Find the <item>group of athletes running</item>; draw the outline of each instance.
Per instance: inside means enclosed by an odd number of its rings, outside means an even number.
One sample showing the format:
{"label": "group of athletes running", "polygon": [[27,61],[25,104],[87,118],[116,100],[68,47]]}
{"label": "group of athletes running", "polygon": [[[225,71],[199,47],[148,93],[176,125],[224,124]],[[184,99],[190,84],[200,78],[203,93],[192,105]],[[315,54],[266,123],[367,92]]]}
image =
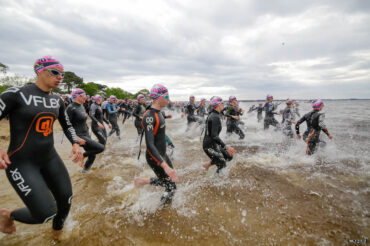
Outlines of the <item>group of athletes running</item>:
{"label": "group of athletes running", "polygon": [[[0,148],[0,169],[4,169],[8,179],[26,207],[17,209],[0,209],[0,232],[12,234],[16,231],[14,221],[30,224],[38,224],[53,220],[53,235],[57,238],[61,235],[63,226],[70,209],[73,195],[71,182],[67,169],[54,147],[53,124],[58,119],[66,136],[72,145],[71,158],[82,167],[82,173],[88,172],[93,164],[97,154],[104,152],[108,137],[115,133],[120,140],[120,129],[117,123],[118,117],[122,113],[123,123],[131,116],[136,117],[134,122],[140,141],[145,135],[146,151],[146,161],[157,177],[149,178],[135,177],[133,183],[136,188],[148,184],[165,187],[165,192],[161,198],[162,204],[169,204],[173,199],[179,178],[167,153],[168,148],[175,148],[165,131],[165,118],[171,118],[171,115],[165,115],[162,108],[174,106],[169,103],[169,93],[167,88],[160,84],[154,85],[150,92],[151,101],[148,106],[144,95],[138,95],[137,102],[119,101],[114,95],[105,100],[98,94],[88,100],[85,92],[78,88],[72,91],[71,97],[61,97],[51,91],[61,83],[64,76],[64,69],[58,60],[50,56],[46,56],[34,62],[34,70],[38,78],[34,84],[10,88],[0,95],[0,120],[8,116],[10,125],[10,143],[7,151]],[[210,161],[202,165],[206,170],[214,164],[217,168],[216,175],[226,166],[226,162],[231,160],[236,152],[231,146],[227,146],[220,137],[222,121],[226,117],[227,134],[236,133],[241,140],[246,136],[240,127],[243,123],[240,118],[244,111],[238,105],[237,99],[231,96],[226,107],[222,99],[217,96],[212,97],[206,109],[206,98],[196,105],[194,96],[190,96],[189,102],[185,105],[175,104],[174,108],[182,111],[182,117],[187,116],[187,132],[191,129],[193,124],[200,126],[204,134],[203,149]],[[324,121],[324,114],[320,112],[325,105],[320,99],[312,103],[313,109],[296,122],[294,117],[298,112],[294,106],[294,100],[286,100],[287,107],[281,112],[277,112],[277,104],[273,104],[273,96],[267,95],[267,102],[256,107],[252,106],[248,112],[256,110],[258,121],[262,121],[262,112],[265,111],[264,126],[266,130],[271,124],[288,136],[293,137],[292,123],[296,125],[296,134],[300,139],[299,124],[307,122],[307,129],[302,137],[307,143],[307,154],[314,154],[318,144],[324,143],[320,140],[320,132],[323,131],[331,138]],[[91,129],[98,141],[91,139],[87,119],[91,118]],[[277,114],[281,114],[283,119],[280,125],[274,117]],[[104,123],[112,129],[107,133]]]}

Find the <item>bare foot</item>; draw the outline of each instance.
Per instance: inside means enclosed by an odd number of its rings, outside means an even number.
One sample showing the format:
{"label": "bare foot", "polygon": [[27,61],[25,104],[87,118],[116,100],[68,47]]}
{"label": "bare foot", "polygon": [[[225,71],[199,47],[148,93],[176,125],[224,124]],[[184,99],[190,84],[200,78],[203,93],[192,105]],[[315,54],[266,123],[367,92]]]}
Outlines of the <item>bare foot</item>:
{"label": "bare foot", "polygon": [[60,241],[63,234],[63,230],[56,230],[52,229],[52,236],[54,240]]}
{"label": "bare foot", "polygon": [[138,188],[146,184],[149,184],[150,183],[150,179],[148,178],[135,177],[134,180],[134,187],[137,188]]}
{"label": "bare foot", "polygon": [[10,219],[10,214],[12,211],[13,210],[5,209],[0,209],[0,231],[7,234],[14,234],[16,231],[14,220]]}
{"label": "bare foot", "polygon": [[211,163],[206,163],[202,165],[205,170],[205,171],[209,171],[208,170],[211,165]]}

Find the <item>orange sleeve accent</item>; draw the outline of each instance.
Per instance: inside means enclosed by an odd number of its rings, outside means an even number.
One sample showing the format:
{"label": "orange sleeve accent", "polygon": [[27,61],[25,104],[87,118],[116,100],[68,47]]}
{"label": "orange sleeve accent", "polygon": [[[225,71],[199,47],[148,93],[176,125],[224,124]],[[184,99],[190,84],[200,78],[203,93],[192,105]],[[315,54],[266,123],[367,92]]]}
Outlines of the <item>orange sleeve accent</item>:
{"label": "orange sleeve accent", "polygon": [[312,130],[312,131],[309,135],[307,139],[307,146],[306,155],[308,155],[309,151],[309,142],[313,135],[314,135],[315,131],[316,130]]}
{"label": "orange sleeve accent", "polygon": [[147,150],[149,154],[157,163],[158,164],[160,165],[162,163],[157,159],[155,158],[149,150]]}
{"label": "orange sleeve accent", "polygon": [[159,118],[157,113],[155,113],[156,123],[154,129],[154,133],[153,131],[154,135],[156,135],[159,127]]}

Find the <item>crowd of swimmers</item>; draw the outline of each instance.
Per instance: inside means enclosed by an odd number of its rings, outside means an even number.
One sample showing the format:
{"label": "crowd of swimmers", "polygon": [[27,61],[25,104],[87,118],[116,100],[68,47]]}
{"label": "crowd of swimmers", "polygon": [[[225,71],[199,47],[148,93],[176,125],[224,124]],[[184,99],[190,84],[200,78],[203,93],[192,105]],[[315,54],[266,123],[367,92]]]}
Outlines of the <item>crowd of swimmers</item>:
{"label": "crowd of swimmers", "polygon": [[[163,205],[172,202],[179,178],[170,158],[169,149],[174,149],[174,144],[166,134],[165,119],[172,118],[171,114],[166,115],[162,109],[166,108],[179,112],[187,121],[186,131],[190,131],[194,126],[200,127],[203,138],[203,150],[210,160],[202,166],[207,170],[212,164],[217,167],[216,174],[220,173],[236,153],[235,149],[226,145],[220,137],[223,120],[226,119],[226,135],[236,134],[241,140],[246,137],[241,127],[244,123],[240,118],[245,112],[239,105],[237,98],[232,95],[226,103],[219,96],[214,96],[207,102],[203,97],[197,105],[194,96],[190,96],[188,103],[171,103],[168,90],[164,85],[155,84],[150,91],[150,102],[140,93],[136,100],[119,100],[113,95],[106,99],[99,95],[89,98],[82,89],[74,89],[70,96],[54,94],[51,89],[57,88],[64,76],[64,69],[61,63],[53,57],[46,56],[34,62],[34,70],[37,76],[36,83],[10,88],[0,95],[0,120],[8,116],[10,124],[10,143],[7,151],[0,148],[0,169],[5,169],[8,180],[26,207],[15,209],[0,209],[0,231],[9,234],[16,233],[14,221],[30,224],[39,224],[52,220],[53,235],[57,238],[61,235],[64,223],[70,209],[73,195],[71,182],[67,169],[54,147],[53,124],[57,118],[60,123],[64,133],[72,145],[71,156],[73,161],[80,165],[83,173],[89,172],[97,154],[102,153],[106,146],[108,137],[114,134],[120,139],[120,128],[117,121],[122,116],[122,124],[131,117],[135,118],[134,122],[140,142],[145,137],[146,150],[145,157],[149,166],[153,171],[156,177],[134,177],[133,184],[137,188],[147,184],[164,187],[165,191],[161,199]],[[297,138],[301,138],[299,126],[306,121],[307,127],[302,139],[307,143],[307,155],[313,154],[317,148],[325,143],[320,137],[321,130],[332,138],[324,122],[325,116],[321,111],[325,104],[320,100],[315,100],[312,104],[312,110],[296,121],[296,116],[300,117],[297,103],[290,99],[286,100],[286,107],[281,112],[277,110],[279,103],[274,103],[272,95],[268,95],[264,104],[252,105],[247,112],[257,111],[257,122],[263,121],[264,129],[273,126],[289,138],[294,138],[293,124],[295,128]],[[93,139],[89,132],[87,119],[91,118],[91,129],[97,140]],[[275,119],[275,115],[282,115],[281,124]],[[261,116],[264,110],[266,117]],[[107,125],[110,129],[108,134]]]}

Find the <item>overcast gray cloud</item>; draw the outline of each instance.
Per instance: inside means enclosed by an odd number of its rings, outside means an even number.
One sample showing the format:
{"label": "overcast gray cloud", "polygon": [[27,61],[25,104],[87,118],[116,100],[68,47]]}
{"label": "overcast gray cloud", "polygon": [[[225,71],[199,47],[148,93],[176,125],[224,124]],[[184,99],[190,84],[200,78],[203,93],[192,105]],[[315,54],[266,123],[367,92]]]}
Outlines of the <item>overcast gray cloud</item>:
{"label": "overcast gray cloud", "polygon": [[10,67],[12,72],[33,76],[32,65],[35,59],[44,55],[51,55],[62,61],[66,70],[73,71],[87,82],[92,81],[120,87],[133,92],[160,82],[168,86],[172,97],[177,100],[186,99],[189,94],[208,98],[214,95],[226,97],[233,94],[242,99],[262,99],[269,92],[277,98],[370,98],[370,1],[272,1],[268,3],[261,1],[194,1],[117,1],[109,0],[94,2],[85,0],[56,2],[41,0],[0,0],[0,61]]}

